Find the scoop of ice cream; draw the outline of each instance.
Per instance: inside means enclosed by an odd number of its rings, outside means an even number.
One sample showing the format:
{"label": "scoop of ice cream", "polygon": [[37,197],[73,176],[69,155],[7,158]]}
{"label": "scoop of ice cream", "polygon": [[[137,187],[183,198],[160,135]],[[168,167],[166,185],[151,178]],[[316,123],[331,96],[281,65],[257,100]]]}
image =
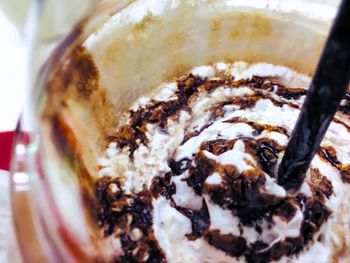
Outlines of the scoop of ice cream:
{"label": "scoop of ice cream", "polygon": [[264,63],[252,64],[238,62],[231,64],[221,63],[195,68],[187,75],[163,85],[149,96],[140,98],[121,119],[118,132],[109,136],[109,143],[104,157],[99,160],[101,167],[96,189],[100,203],[99,223],[106,237],[113,244],[116,259],[121,261],[162,262],[329,262],[338,257],[348,245],[349,218],[350,212],[345,200],[349,199],[350,153],[346,146],[350,144],[349,99],[345,98],[331,125],[299,191],[293,194],[287,193],[277,182],[275,177],[277,168],[300,110],[310,79],[287,68]]}

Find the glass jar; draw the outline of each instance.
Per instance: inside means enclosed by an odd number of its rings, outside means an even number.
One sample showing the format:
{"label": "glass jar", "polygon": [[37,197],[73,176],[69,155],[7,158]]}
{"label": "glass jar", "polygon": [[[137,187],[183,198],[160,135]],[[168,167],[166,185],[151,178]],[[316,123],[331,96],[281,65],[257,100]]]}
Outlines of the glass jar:
{"label": "glass jar", "polygon": [[[128,107],[131,102],[166,80],[180,75],[195,66],[221,61],[264,61],[289,67],[312,76],[338,5],[338,1],[274,0],[243,1],[239,0],[195,0],[183,1],[147,0],[75,1],[49,1],[38,1],[32,11],[30,29],[33,36],[28,81],[30,89],[28,102],[18,126],[15,151],[13,155],[12,176],[12,205],[18,241],[24,262],[66,262],[103,260],[109,261],[110,246],[100,238],[97,224],[92,213],[94,202],[93,178],[97,165],[93,158],[99,155],[98,145],[117,124],[118,114]],[[76,49],[83,42],[96,64],[96,66],[72,60],[69,55],[75,52],[85,56],[84,50]],[[80,74],[91,74],[91,82],[79,83]],[[114,112],[106,112],[106,103],[113,103]],[[95,91],[96,81],[102,86],[103,90]],[[96,67],[100,77],[95,80],[93,75]]]}

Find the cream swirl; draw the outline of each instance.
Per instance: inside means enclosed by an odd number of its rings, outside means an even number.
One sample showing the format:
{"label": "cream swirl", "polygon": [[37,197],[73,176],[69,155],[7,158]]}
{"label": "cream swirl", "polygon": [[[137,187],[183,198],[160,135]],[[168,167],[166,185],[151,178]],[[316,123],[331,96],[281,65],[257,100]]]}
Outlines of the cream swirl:
{"label": "cream swirl", "polygon": [[[348,186],[343,183],[349,180],[349,166],[341,161],[350,161],[350,153],[344,149],[344,143],[350,143],[349,123],[346,118],[348,101],[345,99],[326,136],[319,153],[313,161],[300,191],[293,195],[288,194],[275,180],[275,170],[286,146],[306,92],[310,78],[285,68],[264,63],[252,64],[237,62],[232,64],[218,63],[212,66],[204,66],[193,69],[191,73],[173,82],[164,84],[153,96],[140,98],[123,117],[118,132],[110,136],[110,143],[104,157],[100,159],[100,178],[98,185],[102,210],[100,219],[107,236],[114,234],[124,260],[147,261],[152,258],[172,262],[266,262],[286,259],[295,260],[311,253],[321,244],[327,243],[329,250],[338,250],[331,238],[324,237],[323,232],[334,224],[334,217],[342,209],[341,199]],[[327,261],[333,254],[328,251]],[[342,135],[341,140],[335,134]]]}

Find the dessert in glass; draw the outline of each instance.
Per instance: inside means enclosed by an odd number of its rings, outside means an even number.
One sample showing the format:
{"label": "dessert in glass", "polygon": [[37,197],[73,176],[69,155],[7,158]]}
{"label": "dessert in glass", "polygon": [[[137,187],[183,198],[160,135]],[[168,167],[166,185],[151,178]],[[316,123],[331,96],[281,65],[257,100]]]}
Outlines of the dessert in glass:
{"label": "dessert in glass", "polygon": [[[14,163],[14,176],[19,172],[30,174],[29,195],[32,206],[33,228],[45,258],[49,261],[176,262],[347,262],[350,244],[348,238],[350,212],[346,201],[350,196],[350,153],[347,146],[350,142],[350,96],[345,97],[298,192],[290,193],[277,183],[276,172],[299,113],[337,7],[334,3],[318,1],[223,1],[216,0],[185,1],[106,1],[79,22],[61,44],[55,48],[37,73],[35,102],[29,110],[30,132],[26,140],[21,132],[17,140],[26,144],[28,156]],[[16,181],[14,187],[14,214],[19,215],[16,204]],[[17,221],[19,241],[23,238]]]}

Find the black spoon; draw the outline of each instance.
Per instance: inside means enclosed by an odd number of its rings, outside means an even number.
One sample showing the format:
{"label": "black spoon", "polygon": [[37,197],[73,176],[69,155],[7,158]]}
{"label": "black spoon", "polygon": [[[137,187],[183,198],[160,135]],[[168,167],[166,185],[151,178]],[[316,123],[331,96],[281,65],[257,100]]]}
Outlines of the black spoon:
{"label": "black spoon", "polygon": [[338,13],[331,30],[316,71],[312,81],[306,98],[282,160],[278,170],[278,183],[283,186],[286,190],[295,191],[300,187],[305,177],[306,172],[315,154],[319,148],[321,142],[334,116],[341,101],[344,97],[346,93],[350,78],[350,0],[343,0],[340,6]]}

